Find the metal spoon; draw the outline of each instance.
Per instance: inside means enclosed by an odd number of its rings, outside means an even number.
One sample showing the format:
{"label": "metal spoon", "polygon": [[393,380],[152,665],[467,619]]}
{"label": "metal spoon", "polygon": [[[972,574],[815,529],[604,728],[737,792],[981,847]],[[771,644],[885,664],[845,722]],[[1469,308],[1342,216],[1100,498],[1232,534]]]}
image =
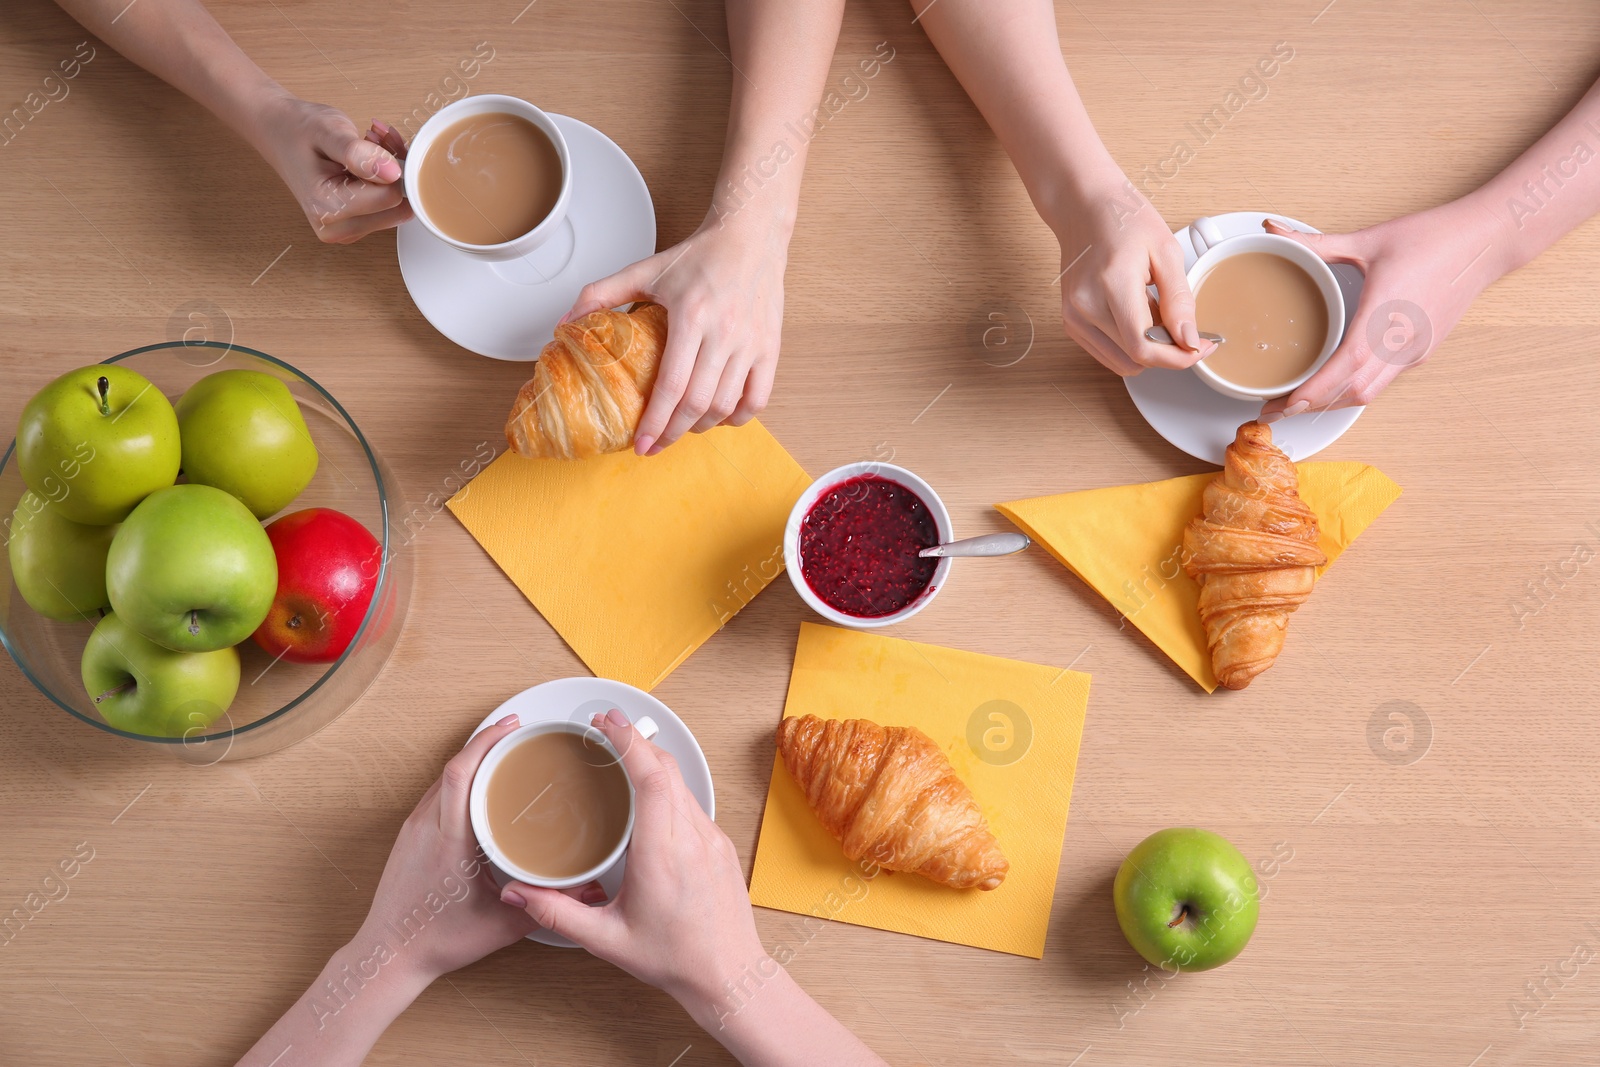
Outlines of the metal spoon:
{"label": "metal spoon", "polygon": [[1002,532],[973,537],[921,549],[919,557],[983,557],[1007,555],[1022,551],[1032,543],[1029,537],[1020,533]]}
{"label": "metal spoon", "polygon": [[[1144,336],[1149,340],[1157,344],[1175,345],[1175,341],[1165,327],[1159,324],[1153,326],[1145,331]],[[1198,333],[1201,339],[1211,341],[1220,345],[1226,339],[1220,335],[1202,331]]]}

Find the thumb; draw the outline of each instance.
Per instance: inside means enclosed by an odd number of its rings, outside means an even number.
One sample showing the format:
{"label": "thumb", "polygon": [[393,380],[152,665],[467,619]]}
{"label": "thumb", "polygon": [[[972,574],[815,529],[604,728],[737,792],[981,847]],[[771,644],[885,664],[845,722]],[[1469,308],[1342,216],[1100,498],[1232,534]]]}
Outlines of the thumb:
{"label": "thumb", "polygon": [[1263,229],[1269,233],[1290,238],[1310,249],[1327,263],[1347,263],[1357,266],[1365,273],[1368,261],[1364,251],[1365,245],[1361,232],[1350,234],[1336,234],[1308,233],[1294,229],[1268,217],[1263,222]]}
{"label": "thumb", "polygon": [[565,937],[593,952],[604,938],[608,917],[606,907],[591,907],[558,890],[536,887],[513,881],[504,886],[501,896],[502,902],[523,909],[542,928]]}
{"label": "thumb", "polygon": [[399,180],[402,174],[402,167],[391,152],[359,135],[352,125],[348,137],[344,138],[330,157],[337,160],[353,175],[363,180],[383,184],[391,184]]}
{"label": "thumb", "polygon": [[657,258],[653,256],[631,265],[612,275],[584,286],[573,306],[562,319],[561,323],[568,322],[598,310],[616,307],[635,300],[648,298],[649,294],[645,291],[646,279],[654,277],[650,273],[652,260]]}

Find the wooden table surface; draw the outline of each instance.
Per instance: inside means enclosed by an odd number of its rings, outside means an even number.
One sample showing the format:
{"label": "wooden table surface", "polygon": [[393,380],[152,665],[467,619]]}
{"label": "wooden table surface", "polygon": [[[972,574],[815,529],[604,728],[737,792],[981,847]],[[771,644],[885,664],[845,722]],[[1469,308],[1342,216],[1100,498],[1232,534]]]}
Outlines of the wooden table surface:
{"label": "wooden table surface", "polygon": [[[1587,561],[1600,546],[1596,297],[1600,228],[1591,222],[1482,297],[1428,365],[1404,375],[1324,457],[1377,464],[1406,490],[1295,617],[1286,655],[1248,692],[1206,696],[1044,552],[971,568],[897,636],[1092,672],[1091,702],[1046,953],[1041,962],[831,923],[791,965],[803,985],[894,1064],[1591,1064],[1600,1016],[1600,930],[1600,800],[1593,777],[1600,575]],[[70,721],[7,663],[0,671],[0,912],[22,904],[53,864],[86,840],[95,860],[0,953],[0,1063],[206,1065],[233,1061],[288,1006],[363,916],[397,826],[472,723],[516,690],[585,669],[447,511],[421,529],[411,613],[389,668],[355,708],[313,739],[264,759],[197,769]],[[853,3],[829,84],[885,40],[896,57],[815,141],[789,266],[784,357],[766,424],[808,471],[891,452],[939,487],[963,532],[1005,528],[992,502],[1202,471],[1143,424],[1120,383],[1063,338],[1055,250],[1002,152],[901,3]],[[406,297],[388,233],[346,248],[319,245],[271,171],[211,115],[101,46],[80,76],[0,152],[0,422],[9,427],[31,392],[70,367],[174,336],[173,314],[210,306],[238,340],[300,365],[340,398],[398,475],[408,507],[422,507],[481,442],[492,442],[527,367],[477,358],[436,335]],[[1500,0],[1125,3],[1060,0],[1061,43],[1101,134],[1131,176],[1156,163],[1280,41],[1294,58],[1152,198],[1172,225],[1224,209],[1273,208],[1329,229],[1355,228],[1458,196],[1494,173],[1572,105],[1600,71],[1600,9],[1578,0],[1531,5]],[[731,76],[717,0],[363,5],[229,0],[216,13],[247,50],[292,90],[367,119],[417,108],[479,41],[495,49],[473,90],[517,94],[599,126],[635,159],[655,195],[661,248],[689,234],[703,213],[722,143]],[[733,1062],[667,998],[586,955],[523,945],[438,982],[383,1037],[370,1063],[702,1065]],[[1222,970],[1132,989],[1148,973],[1117,931],[1109,890],[1120,857],[1149,831],[1180,823],[1216,829],[1256,864],[1268,896],[1246,954]],[[802,604],[780,579],[657,688],[701,738],[717,781],[719,821],[751,862]],[[0,107],[20,103],[86,35],[44,0],[14,0],[0,17]],[[991,310],[1036,336],[1024,360],[1004,367],[970,333]],[[1386,753],[1369,729],[1398,706],[1414,721],[1408,748]],[[761,911],[763,936],[794,939],[798,917]],[[1549,601],[1535,614],[1516,607],[1549,574]]]}

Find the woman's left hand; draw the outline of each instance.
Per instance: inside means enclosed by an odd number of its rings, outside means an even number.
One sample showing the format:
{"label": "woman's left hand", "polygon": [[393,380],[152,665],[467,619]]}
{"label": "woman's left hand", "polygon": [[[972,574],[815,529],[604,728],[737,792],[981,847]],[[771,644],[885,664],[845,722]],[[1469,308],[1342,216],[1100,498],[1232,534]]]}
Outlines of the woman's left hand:
{"label": "woman's left hand", "polygon": [[1290,229],[1269,218],[1264,224],[1266,231],[1296,240],[1330,263],[1353,264],[1366,275],[1361,297],[1341,344],[1317,373],[1289,395],[1267,401],[1262,408],[1263,423],[1306,412],[1370,404],[1402,371],[1426,361],[1498,271],[1478,220],[1462,213],[1474,210],[1460,202],[1384,222],[1350,234],[1310,234]]}

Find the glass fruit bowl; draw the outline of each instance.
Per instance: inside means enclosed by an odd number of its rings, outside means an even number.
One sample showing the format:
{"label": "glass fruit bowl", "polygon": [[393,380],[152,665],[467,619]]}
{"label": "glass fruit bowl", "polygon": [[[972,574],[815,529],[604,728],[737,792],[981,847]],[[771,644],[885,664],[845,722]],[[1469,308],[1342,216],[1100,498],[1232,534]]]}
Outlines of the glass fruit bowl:
{"label": "glass fruit bowl", "polygon": [[[94,728],[139,742],[161,745],[185,760],[205,764],[257,756],[293,745],[335,720],[361,697],[382,670],[401,632],[413,585],[413,561],[390,534],[389,509],[397,497],[394,477],[341,405],[319,384],[287,363],[261,352],[231,344],[176,341],[137,348],[103,361],[122,365],[148,379],[174,403],[200,378],[226,369],[266,372],[284,383],[297,404],[320,454],[314,479],[283,512],[319,507],[335,508],[365,526],[381,543],[382,554],[373,597],[359,630],[344,653],[332,663],[296,663],[275,659],[249,639],[240,644],[241,669],[238,693],[229,709],[212,724],[181,737],[150,736],[117,729],[101,716],[81,680],[80,661],[95,622],[58,622],[34,612],[18,591],[7,553],[0,551],[0,640],[26,676],[53,703]],[[0,463],[0,542],[11,535],[11,518],[26,488],[19,470],[14,440]]]}

